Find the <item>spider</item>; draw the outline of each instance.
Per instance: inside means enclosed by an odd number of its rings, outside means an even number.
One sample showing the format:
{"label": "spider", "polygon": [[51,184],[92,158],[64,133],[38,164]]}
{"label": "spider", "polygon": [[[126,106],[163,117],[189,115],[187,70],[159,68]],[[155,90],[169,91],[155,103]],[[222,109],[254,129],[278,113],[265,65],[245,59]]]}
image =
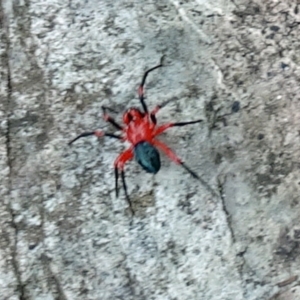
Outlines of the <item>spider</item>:
{"label": "spider", "polygon": [[116,122],[112,117],[107,114],[108,107],[102,107],[104,120],[112,124],[117,130],[122,131],[122,135],[118,135],[111,133],[106,133],[101,130],[97,130],[90,132],[84,132],[69,142],[70,145],[77,140],[83,137],[94,135],[99,138],[105,136],[123,141],[128,141],[131,145],[128,149],[121,153],[114,162],[115,182],[115,187],[116,197],[118,197],[119,192],[118,183],[120,173],[121,177],[126,199],[130,209],[133,214],[132,204],[127,189],[127,185],[125,179],[124,167],[126,162],[134,158],[137,162],[146,172],[156,174],[161,168],[160,155],[157,148],[166,154],[172,161],[181,166],[195,178],[199,180],[199,176],[193,171],[166,145],[155,137],[158,136],[170,128],[183,126],[202,122],[201,119],[193,121],[183,122],[172,122],[157,126],[157,122],[156,115],[160,109],[171,101],[166,101],[161,104],[156,106],[150,113],[145,102],[144,89],[145,82],[147,77],[150,72],[163,66],[163,56],[159,65],[149,69],[144,73],[141,84],[139,85],[138,92],[139,99],[143,110],[133,107],[128,108],[123,115],[123,126]]}

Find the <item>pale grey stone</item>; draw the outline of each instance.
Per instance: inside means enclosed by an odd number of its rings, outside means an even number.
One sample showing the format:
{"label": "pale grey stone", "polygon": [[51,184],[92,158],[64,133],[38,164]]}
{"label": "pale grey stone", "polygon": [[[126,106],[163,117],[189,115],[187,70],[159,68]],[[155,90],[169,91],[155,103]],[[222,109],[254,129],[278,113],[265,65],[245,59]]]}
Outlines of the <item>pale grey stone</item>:
{"label": "pale grey stone", "polygon": [[[1,167],[0,202],[0,283],[1,299],[40,300],[176,299],[231,300],[291,300],[299,298],[298,280],[300,259],[299,202],[300,105],[299,98],[299,5],[294,1],[196,0],[186,1],[164,0],[160,1],[56,0],[1,0],[0,79],[0,163]],[[147,103],[151,108],[167,100],[173,100],[158,115],[159,122],[204,119],[200,124],[171,129],[161,137],[203,180],[197,181],[162,155],[162,169],[154,176],[144,173],[135,162],[126,165],[128,191],[132,199],[135,215],[131,217],[122,189],[118,200],[115,196],[113,161],[125,147],[115,139],[87,137],[68,147],[67,143],[79,133],[100,128],[113,133],[113,128],[102,120],[101,106],[106,105],[120,112],[115,117],[121,121],[122,111],[131,106],[138,106],[137,88],[146,69],[157,64],[164,54],[166,66],[151,73],[146,84]],[[232,105],[238,101],[240,110],[232,113]]]}

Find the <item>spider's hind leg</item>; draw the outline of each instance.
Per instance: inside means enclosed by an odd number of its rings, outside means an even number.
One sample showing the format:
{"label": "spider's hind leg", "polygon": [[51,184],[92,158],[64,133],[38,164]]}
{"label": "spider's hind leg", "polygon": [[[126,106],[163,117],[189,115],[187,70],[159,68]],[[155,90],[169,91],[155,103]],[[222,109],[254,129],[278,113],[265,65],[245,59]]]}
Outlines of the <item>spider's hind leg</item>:
{"label": "spider's hind leg", "polygon": [[168,146],[161,142],[157,140],[154,140],[153,144],[159,148],[173,161],[177,164],[180,165],[187,171],[195,178],[201,182],[210,192],[213,195],[217,197],[218,197],[218,194],[212,189],[208,183],[204,180],[196,173],[187,166]]}
{"label": "spider's hind leg", "polygon": [[124,191],[126,199],[129,205],[131,213],[134,214],[134,212],[132,208],[132,203],[128,194],[127,187],[125,179],[125,175],[124,168],[126,162],[132,159],[134,155],[133,152],[133,148],[129,148],[120,154],[115,161],[114,166],[115,164],[115,183],[116,197],[118,197],[118,186],[119,170],[121,173],[121,177]]}
{"label": "spider's hind leg", "polygon": [[128,202],[131,213],[134,214],[134,211],[132,207],[132,203],[130,198],[128,194],[127,187],[125,179],[125,173],[123,169],[121,172],[121,174],[122,182],[125,195],[127,202]]}
{"label": "spider's hind leg", "polygon": [[179,165],[180,165],[194,177],[194,178],[199,179],[200,177],[183,162],[168,146],[161,142],[157,140],[154,140],[153,144],[159,148],[174,162]]}

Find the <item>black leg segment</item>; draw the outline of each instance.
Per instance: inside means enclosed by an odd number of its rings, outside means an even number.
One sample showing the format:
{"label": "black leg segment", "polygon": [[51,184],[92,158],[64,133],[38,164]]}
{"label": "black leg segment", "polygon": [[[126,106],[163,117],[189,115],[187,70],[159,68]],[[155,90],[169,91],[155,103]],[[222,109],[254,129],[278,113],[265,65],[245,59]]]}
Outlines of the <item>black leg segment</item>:
{"label": "black leg segment", "polygon": [[215,190],[211,188],[209,184],[198,175],[186,165],[182,162],[181,161],[181,166],[187,171],[196,179],[200,181],[212,194],[213,195],[217,197],[219,197],[219,195],[214,191]]}
{"label": "black leg segment", "polygon": [[156,124],[157,124],[156,114],[160,109],[164,107],[169,103],[175,100],[173,99],[169,99],[158,105],[157,106],[150,114],[150,118],[153,123]]}
{"label": "black leg segment", "polygon": [[[85,132],[79,135],[68,143],[68,145],[70,145],[77,140],[83,137],[94,135],[98,136],[97,135],[97,131],[92,131],[94,132]],[[117,135],[108,133],[104,133],[103,136],[106,136],[117,139],[122,139],[122,137]]]}
{"label": "black leg segment", "polygon": [[106,110],[109,108],[102,106],[102,108],[104,116],[105,121],[106,121],[112,124],[115,128],[119,130],[123,130],[123,127],[119,124],[111,117],[106,113]]}
{"label": "black leg segment", "polygon": [[192,170],[185,164],[182,162],[181,161],[181,166],[187,171],[195,178],[199,180],[200,180],[200,177]]}
{"label": "black leg segment", "polygon": [[117,111],[111,108],[106,106],[102,106],[102,110],[106,110],[110,111],[114,113],[119,113]]}
{"label": "black leg segment", "polygon": [[145,83],[147,77],[150,72],[154,70],[163,66],[164,55],[163,57],[162,55],[160,62],[160,64],[154,67],[149,69],[145,72],[140,86],[143,87]]}
{"label": "black leg segment", "polygon": [[77,140],[83,137],[94,135],[94,131],[92,132],[85,132],[79,135],[68,143],[68,145],[70,145]]}
{"label": "black leg segment", "polygon": [[150,114],[150,118],[152,122],[152,123],[156,125],[157,124],[157,120],[155,115],[154,114]]}
{"label": "black leg segment", "polygon": [[118,180],[119,176],[118,169],[119,168],[115,167],[115,188],[116,198],[118,198],[119,191],[118,188]]}
{"label": "black leg segment", "polygon": [[132,209],[132,204],[127,191],[127,187],[125,179],[125,173],[123,169],[121,172],[121,175],[123,187],[125,194],[126,199],[129,205],[130,209],[132,213],[133,214],[134,214],[133,207]]}
{"label": "black leg segment", "polygon": [[160,64],[146,71],[143,76],[142,81],[139,87],[138,94],[139,92],[139,98],[142,106],[145,113],[148,113],[148,109],[146,104],[144,100],[144,87],[146,79],[149,73],[154,70],[158,68],[163,67],[163,60],[164,56],[162,56],[160,62]]}
{"label": "black leg segment", "polygon": [[200,120],[191,121],[187,122],[183,122],[173,123],[172,126],[179,126],[177,127],[188,125],[202,122],[203,120],[200,119]]}

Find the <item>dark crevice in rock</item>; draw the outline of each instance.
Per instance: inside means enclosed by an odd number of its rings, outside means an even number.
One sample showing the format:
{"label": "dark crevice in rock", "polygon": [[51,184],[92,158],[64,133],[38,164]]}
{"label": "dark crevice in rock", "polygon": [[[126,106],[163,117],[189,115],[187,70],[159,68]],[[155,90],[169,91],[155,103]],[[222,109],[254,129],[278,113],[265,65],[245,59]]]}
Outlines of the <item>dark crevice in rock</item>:
{"label": "dark crevice in rock", "polygon": [[49,258],[46,254],[42,254],[40,258],[47,278],[47,284],[49,288],[54,296],[56,300],[67,300],[67,296],[65,294],[61,283],[58,277],[52,270],[50,265],[51,263],[51,258]]}
{"label": "dark crevice in rock", "polygon": [[[4,38],[6,45],[6,50],[4,56],[4,65],[7,71],[6,86],[7,91],[6,110],[6,134],[5,132],[6,140],[5,144],[6,146],[7,160],[7,164],[9,169],[8,180],[8,193],[10,193],[12,189],[12,168],[11,141],[10,137],[11,131],[11,98],[12,91],[11,72],[9,60],[11,50],[9,37],[11,36],[8,34],[10,33],[8,16],[6,16],[3,5],[3,1],[0,1],[0,15],[4,17],[1,20],[1,26],[4,30]],[[21,273],[17,255],[18,249],[17,251],[18,233],[18,227],[15,221],[16,216],[10,203],[8,206],[8,210],[10,214],[11,218],[11,226],[14,231],[13,241],[11,241],[11,250],[12,264],[17,282],[17,287],[19,295],[19,300],[26,300],[25,293],[25,286],[22,282],[21,277]]]}
{"label": "dark crevice in rock", "polygon": [[222,204],[222,208],[225,213],[228,226],[229,230],[231,234],[232,241],[234,244],[236,240],[232,224],[232,218],[228,210],[226,205],[226,201],[224,193],[224,189],[223,185],[224,185],[221,181],[219,177],[218,179],[218,188]]}

